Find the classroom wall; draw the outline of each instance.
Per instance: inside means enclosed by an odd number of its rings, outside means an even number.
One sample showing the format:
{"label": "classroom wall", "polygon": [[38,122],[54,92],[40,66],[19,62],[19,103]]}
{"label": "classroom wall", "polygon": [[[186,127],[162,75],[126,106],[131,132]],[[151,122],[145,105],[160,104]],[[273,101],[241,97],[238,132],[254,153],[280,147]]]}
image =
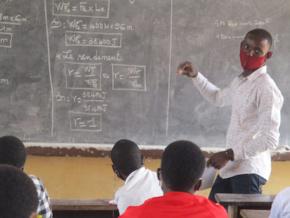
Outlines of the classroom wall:
{"label": "classroom wall", "polygon": [[[119,179],[115,178],[112,170],[110,158],[69,157],[55,157],[33,156],[28,156],[28,157],[25,167],[25,172],[29,174],[33,174],[42,179],[48,191],[51,198],[104,198],[109,199],[113,198],[115,191],[125,183]],[[272,162],[272,174],[269,181],[264,187],[264,194],[276,194],[285,187],[290,186],[290,176],[289,171],[290,165],[290,161],[286,162],[282,161]],[[144,166],[154,171],[160,166],[160,159],[146,159]],[[208,196],[210,189],[198,192],[199,195]]]}

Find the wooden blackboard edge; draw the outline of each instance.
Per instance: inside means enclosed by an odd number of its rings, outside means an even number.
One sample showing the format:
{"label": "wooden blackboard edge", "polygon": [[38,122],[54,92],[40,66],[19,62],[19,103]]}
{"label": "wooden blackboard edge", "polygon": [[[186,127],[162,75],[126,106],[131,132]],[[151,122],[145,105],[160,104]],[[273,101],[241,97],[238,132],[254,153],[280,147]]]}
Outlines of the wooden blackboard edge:
{"label": "wooden blackboard edge", "polygon": [[[77,144],[66,144],[32,143],[25,143],[28,155],[39,156],[48,156],[71,157],[86,157],[105,158],[109,158],[111,151],[113,145],[103,145],[97,144],[99,145]],[[143,145],[139,146],[141,150],[143,155],[148,159],[160,159],[165,146],[155,146]],[[287,146],[281,146],[276,150],[271,151],[272,161],[290,161],[290,151]],[[210,157],[213,153],[224,150],[223,148],[201,148],[206,158]],[[283,147],[283,149],[280,148]]]}

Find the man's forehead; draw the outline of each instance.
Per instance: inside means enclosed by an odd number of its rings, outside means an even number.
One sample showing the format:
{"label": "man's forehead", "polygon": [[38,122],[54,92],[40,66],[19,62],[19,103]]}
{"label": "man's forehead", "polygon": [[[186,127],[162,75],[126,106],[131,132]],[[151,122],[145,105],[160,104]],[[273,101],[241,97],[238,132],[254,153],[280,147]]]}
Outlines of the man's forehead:
{"label": "man's forehead", "polygon": [[265,38],[255,35],[251,34],[247,34],[245,37],[244,41],[250,44],[252,44],[258,46],[264,46],[269,45],[270,47],[269,41]]}

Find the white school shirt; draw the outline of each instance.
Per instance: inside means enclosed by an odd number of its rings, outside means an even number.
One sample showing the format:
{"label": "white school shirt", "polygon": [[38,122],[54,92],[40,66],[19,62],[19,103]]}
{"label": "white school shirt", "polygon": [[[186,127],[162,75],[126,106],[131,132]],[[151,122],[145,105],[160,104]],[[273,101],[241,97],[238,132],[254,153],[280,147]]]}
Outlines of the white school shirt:
{"label": "white school shirt", "polygon": [[154,197],[162,196],[163,192],[160,187],[158,178],[156,173],[143,167],[131,173],[127,178],[125,182],[125,185],[120,188],[115,194],[115,199],[114,199],[117,204],[118,209],[120,215],[124,213],[128,206],[138,206],[144,203],[148,199]]}
{"label": "white school shirt", "polygon": [[271,210],[269,218],[290,218],[290,187],[283,189],[275,198],[272,204]]}
{"label": "white school shirt", "polygon": [[269,150],[277,147],[279,139],[280,113],[281,108],[283,104],[283,96],[273,80],[267,73],[267,67],[263,66],[251,74],[247,77],[238,76],[225,89],[220,89],[211,83],[200,73],[192,79],[194,84],[198,89],[204,98],[213,104],[220,107],[227,106],[232,106],[232,111],[231,118],[226,137],[226,149],[232,148],[234,152],[234,161],[230,161],[220,170],[219,175],[223,178],[229,178],[237,175],[246,174],[257,174],[268,180],[271,172],[271,158]]}

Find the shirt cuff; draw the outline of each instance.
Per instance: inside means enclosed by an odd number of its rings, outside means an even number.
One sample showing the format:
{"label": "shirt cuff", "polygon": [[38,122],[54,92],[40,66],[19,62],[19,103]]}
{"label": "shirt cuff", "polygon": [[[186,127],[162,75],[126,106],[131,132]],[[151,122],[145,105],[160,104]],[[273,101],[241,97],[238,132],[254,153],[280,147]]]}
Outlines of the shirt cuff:
{"label": "shirt cuff", "polygon": [[197,76],[192,78],[192,80],[194,84],[198,84],[199,83],[205,79],[206,79],[199,71],[197,75]]}

